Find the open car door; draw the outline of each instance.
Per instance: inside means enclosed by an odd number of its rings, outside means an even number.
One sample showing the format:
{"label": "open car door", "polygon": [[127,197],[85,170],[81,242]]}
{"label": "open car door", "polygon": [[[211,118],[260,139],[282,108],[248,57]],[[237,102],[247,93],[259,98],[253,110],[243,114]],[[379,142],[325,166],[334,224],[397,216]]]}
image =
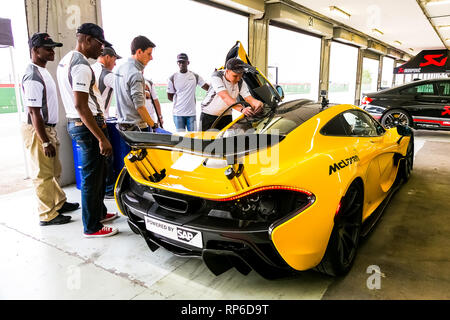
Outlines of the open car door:
{"label": "open car door", "polygon": [[[241,42],[237,41],[235,45],[231,48],[226,56],[225,62],[232,58],[237,58],[251,66],[246,70],[243,76],[243,79],[249,88],[251,94],[255,98],[271,106],[275,103],[276,104],[282,101],[284,97],[282,89],[278,86],[274,87],[261,71],[252,65],[244,48]],[[224,68],[222,66],[219,70]]]}

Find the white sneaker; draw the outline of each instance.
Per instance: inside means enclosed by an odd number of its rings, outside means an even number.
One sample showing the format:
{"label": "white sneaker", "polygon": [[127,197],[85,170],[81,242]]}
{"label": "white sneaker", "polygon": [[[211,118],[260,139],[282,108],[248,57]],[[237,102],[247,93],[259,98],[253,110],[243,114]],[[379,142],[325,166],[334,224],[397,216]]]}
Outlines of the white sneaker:
{"label": "white sneaker", "polygon": [[91,234],[84,233],[84,237],[89,238],[95,238],[112,236],[118,233],[118,228],[114,227],[110,227],[104,226],[103,228],[96,232]]}
{"label": "white sneaker", "polygon": [[99,222],[103,223],[113,220],[117,218],[118,218],[118,213],[114,212],[116,213],[107,213],[104,219],[103,219]]}

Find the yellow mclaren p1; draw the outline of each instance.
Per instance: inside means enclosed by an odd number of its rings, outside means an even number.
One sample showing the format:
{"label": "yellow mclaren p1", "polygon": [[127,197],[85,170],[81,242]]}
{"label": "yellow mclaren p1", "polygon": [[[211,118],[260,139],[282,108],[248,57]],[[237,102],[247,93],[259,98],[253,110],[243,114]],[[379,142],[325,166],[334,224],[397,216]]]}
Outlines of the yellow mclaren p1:
{"label": "yellow mclaren p1", "polygon": [[[115,195],[117,204],[132,230],[142,236],[152,251],[162,247],[179,256],[201,257],[212,272],[217,275],[234,267],[245,275],[254,270],[267,278],[277,277],[281,274],[314,268],[319,271],[334,276],[345,274],[350,269],[355,257],[360,237],[370,230],[395,192],[409,178],[413,166],[414,144],[412,131],[408,126],[385,129],[365,111],[353,105],[337,105],[331,106],[302,99],[282,103],[282,89],[273,86],[255,67],[247,69],[243,77],[254,97],[266,103],[263,112],[254,118],[236,117],[225,129],[176,135],[136,132],[123,132],[122,136],[133,149],[125,159],[125,166],[116,182]],[[250,63],[239,41],[230,51],[226,58],[237,57]]]}

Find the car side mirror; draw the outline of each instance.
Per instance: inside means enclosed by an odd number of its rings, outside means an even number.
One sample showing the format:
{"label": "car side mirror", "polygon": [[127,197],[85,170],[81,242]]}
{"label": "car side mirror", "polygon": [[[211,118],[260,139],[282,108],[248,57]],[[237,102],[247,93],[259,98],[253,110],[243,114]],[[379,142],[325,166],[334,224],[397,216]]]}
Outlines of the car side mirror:
{"label": "car side mirror", "polygon": [[284,92],[281,86],[280,85],[276,85],[275,87],[277,91],[277,92],[282,100],[284,97]]}
{"label": "car side mirror", "polygon": [[396,128],[399,135],[404,136],[412,136],[412,129],[410,127],[403,125],[398,125]]}

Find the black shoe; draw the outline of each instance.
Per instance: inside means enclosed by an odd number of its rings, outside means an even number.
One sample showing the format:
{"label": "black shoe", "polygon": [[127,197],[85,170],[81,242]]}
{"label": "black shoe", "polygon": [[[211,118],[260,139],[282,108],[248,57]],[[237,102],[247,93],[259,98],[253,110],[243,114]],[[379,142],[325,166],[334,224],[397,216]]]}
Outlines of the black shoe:
{"label": "black shoe", "polygon": [[63,205],[57,212],[61,214],[66,212],[73,211],[79,208],[79,203],[71,203],[66,201]]}
{"label": "black shoe", "polygon": [[49,221],[40,221],[40,226],[59,225],[68,223],[71,219],[71,216],[65,216],[60,214],[55,218]]}
{"label": "black shoe", "polygon": [[114,199],[114,192],[112,191],[110,192],[105,193],[104,199]]}

